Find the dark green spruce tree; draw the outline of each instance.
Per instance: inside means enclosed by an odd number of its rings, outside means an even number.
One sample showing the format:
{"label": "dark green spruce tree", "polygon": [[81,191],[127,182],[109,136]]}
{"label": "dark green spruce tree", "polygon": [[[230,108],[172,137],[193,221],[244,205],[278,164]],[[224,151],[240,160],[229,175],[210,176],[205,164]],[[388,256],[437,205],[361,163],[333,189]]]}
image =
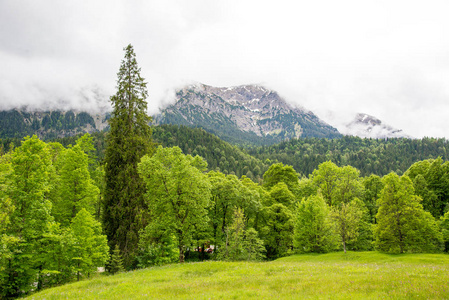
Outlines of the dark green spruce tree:
{"label": "dark green spruce tree", "polygon": [[144,200],[145,186],[138,174],[137,165],[145,154],[151,155],[154,149],[150,124],[152,120],[147,114],[147,104],[146,99],[148,95],[146,83],[140,75],[140,71],[132,45],[128,45],[125,49],[125,56],[121,63],[117,83],[117,93],[111,97],[113,108],[112,116],[109,121],[110,129],[106,139],[105,162],[105,178],[106,182],[103,221],[105,232],[108,238],[110,249],[114,249],[117,244],[123,256],[124,268],[129,269],[134,268],[135,256],[137,250],[139,230],[147,225],[149,217],[149,211]]}

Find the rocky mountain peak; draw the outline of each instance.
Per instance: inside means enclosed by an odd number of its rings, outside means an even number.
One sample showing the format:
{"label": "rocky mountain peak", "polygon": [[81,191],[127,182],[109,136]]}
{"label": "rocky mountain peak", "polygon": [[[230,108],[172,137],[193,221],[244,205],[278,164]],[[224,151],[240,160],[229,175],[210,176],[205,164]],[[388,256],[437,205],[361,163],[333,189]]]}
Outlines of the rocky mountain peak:
{"label": "rocky mountain peak", "polygon": [[406,134],[400,129],[393,128],[389,125],[383,123],[382,121],[375,117],[364,113],[358,113],[351,122],[347,123],[345,128],[342,131],[344,134],[357,136],[361,137],[372,138],[402,138],[400,137],[410,138],[410,136]]}
{"label": "rocky mountain peak", "polygon": [[291,106],[276,92],[257,85],[246,85],[231,87],[214,87],[202,84],[197,84],[179,90],[176,94],[176,103],[161,111],[160,115],[155,118],[158,123],[169,123],[203,127],[215,133],[226,131],[235,136],[243,132],[261,137],[267,137],[276,142],[289,138],[309,136],[322,137],[339,137],[338,131],[315,116],[312,112]]}

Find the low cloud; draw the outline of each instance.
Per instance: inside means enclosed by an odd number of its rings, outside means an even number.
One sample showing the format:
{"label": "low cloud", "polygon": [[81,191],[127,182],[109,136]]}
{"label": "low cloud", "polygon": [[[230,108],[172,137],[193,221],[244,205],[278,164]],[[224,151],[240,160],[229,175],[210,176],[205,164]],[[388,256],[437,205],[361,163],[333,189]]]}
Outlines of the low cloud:
{"label": "low cloud", "polygon": [[357,112],[367,113],[415,137],[430,136],[449,137],[446,117],[449,112],[449,89],[445,78],[449,78],[449,41],[445,35],[449,28],[449,20],[446,15],[449,5],[446,1],[379,1],[370,3],[352,0],[335,1],[325,0],[293,3],[289,1],[242,1],[232,0],[225,3],[204,0],[184,1],[179,0],[157,1],[25,1],[3,0],[0,4],[0,60],[3,66],[0,75],[0,109],[22,106],[50,109],[62,105],[76,109],[108,109],[108,98],[115,92],[116,75],[123,55],[123,48],[129,43],[134,45],[142,75],[148,82],[149,93],[148,104],[150,113],[157,113],[160,108],[174,101],[174,90],[192,82],[200,82],[215,86],[227,86],[257,83],[278,91],[287,101],[314,111],[325,120],[340,123],[349,122]]}

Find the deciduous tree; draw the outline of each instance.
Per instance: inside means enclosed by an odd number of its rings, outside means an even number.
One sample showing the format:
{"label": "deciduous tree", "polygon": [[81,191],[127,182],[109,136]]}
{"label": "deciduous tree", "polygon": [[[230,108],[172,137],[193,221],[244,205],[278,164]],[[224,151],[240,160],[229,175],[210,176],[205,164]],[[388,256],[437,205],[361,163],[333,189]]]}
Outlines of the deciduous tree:
{"label": "deciduous tree", "polygon": [[268,207],[264,207],[262,213],[261,228],[260,230],[261,236],[264,241],[265,247],[267,251],[267,258],[276,258],[284,256],[293,248],[292,237],[293,239],[293,215],[290,209],[279,202]]}
{"label": "deciduous tree", "polygon": [[12,254],[8,259],[6,270],[0,273],[0,285],[2,289],[1,294],[8,296],[17,296],[32,289],[32,284],[36,279],[44,253],[39,248],[40,243],[53,221],[51,214],[51,202],[47,199],[50,183],[51,161],[47,145],[35,136],[25,138],[21,146],[15,149],[11,155],[11,171],[7,176],[9,184],[7,193],[15,209],[9,217],[10,224],[6,229],[6,235],[19,239],[8,252]]}
{"label": "deciduous tree", "polygon": [[103,267],[109,258],[109,249],[106,236],[102,234],[101,224],[97,221],[94,218],[87,210],[82,208],[73,219],[71,225],[72,234],[75,241],[75,257],[72,258],[75,262],[78,279],[79,280],[81,274],[89,276],[91,273],[96,271],[98,267]]}
{"label": "deciduous tree", "polygon": [[344,253],[346,253],[346,249],[347,243],[357,240],[362,222],[363,212],[356,201],[354,200],[348,203],[341,202],[341,204],[336,206],[332,208],[331,213],[331,218],[335,221],[336,231],[340,238],[340,240],[343,246]]}
{"label": "deciduous tree", "polygon": [[425,212],[420,202],[422,199],[415,195],[413,185],[409,177],[405,175],[400,177],[396,173],[391,173],[383,177],[384,186],[378,201],[379,209],[376,217],[378,222],[374,228],[375,244],[380,251],[403,253],[409,251],[415,252],[430,251],[437,251],[441,248],[442,236],[438,229],[435,220],[429,212]]}
{"label": "deciduous tree", "polygon": [[336,249],[337,245],[337,237],[334,225],[330,218],[329,209],[321,193],[302,200],[297,206],[294,222],[294,235],[293,242],[296,251],[300,253],[306,253],[310,252],[323,253]]}
{"label": "deciduous tree", "polygon": [[70,222],[82,208],[86,209],[89,213],[94,214],[99,200],[99,189],[95,185],[90,176],[88,161],[88,156],[84,153],[78,144],[73,147],[67,149],[61,153],[57,162],[59,178],[59,182],[56,188],[58,192],[58,200],[54,203],[53,214],[56,220],[64,226],[69,226]]}
{"label": "deciduous tree", "polygon": [[299,177],[298,173],[294,170],[292,166],[281,164],[283,163],[278,163],[271,165],[269,169],[264,173],[263,178],[263,185],[268,191],[273,187],[280,182],[285,183],[290,191],[296,196],[299,192]]}
{"label": "deciduous tree", "polygon": [[201,157],[197,156],[184,155],[179,147],[167,148],[163,148],[160,146],[152,157],[148,156],[143,157],[142,161],[139,165],[139,171],[143,179],[147,186],[148,191],[146,195],[146,199],[152,213],[153,218],[151,222],[160,224],[176,237],[179,250],[179,261],[184,263],[184,254],[186,249],[190,244],[192,240],[192,235],[198,226],[207,226],[208,222],[207,209],[210,205],[211,187],[205,172],[207,164]]}

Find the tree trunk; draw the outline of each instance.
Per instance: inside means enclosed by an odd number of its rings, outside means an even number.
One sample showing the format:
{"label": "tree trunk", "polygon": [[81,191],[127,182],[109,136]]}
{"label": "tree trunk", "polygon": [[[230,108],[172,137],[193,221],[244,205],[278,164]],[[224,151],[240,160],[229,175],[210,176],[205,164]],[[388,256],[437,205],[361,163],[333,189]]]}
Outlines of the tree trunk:
{"label": "tree trunk", "polygon": [[201,261],[204,261],[205,255],[205,243],[203,243],[202,246]]}
{"label": "tree trunk", "polygon": [[78,266],[77,277],[77,281],[80,281],[80,271],[79,270],[80,264],[78,260]]}
{"label": "tree trunk", "polygon": [[179,261],[180,263],[184,263],[184,250],[183,246],[179,246]]}

